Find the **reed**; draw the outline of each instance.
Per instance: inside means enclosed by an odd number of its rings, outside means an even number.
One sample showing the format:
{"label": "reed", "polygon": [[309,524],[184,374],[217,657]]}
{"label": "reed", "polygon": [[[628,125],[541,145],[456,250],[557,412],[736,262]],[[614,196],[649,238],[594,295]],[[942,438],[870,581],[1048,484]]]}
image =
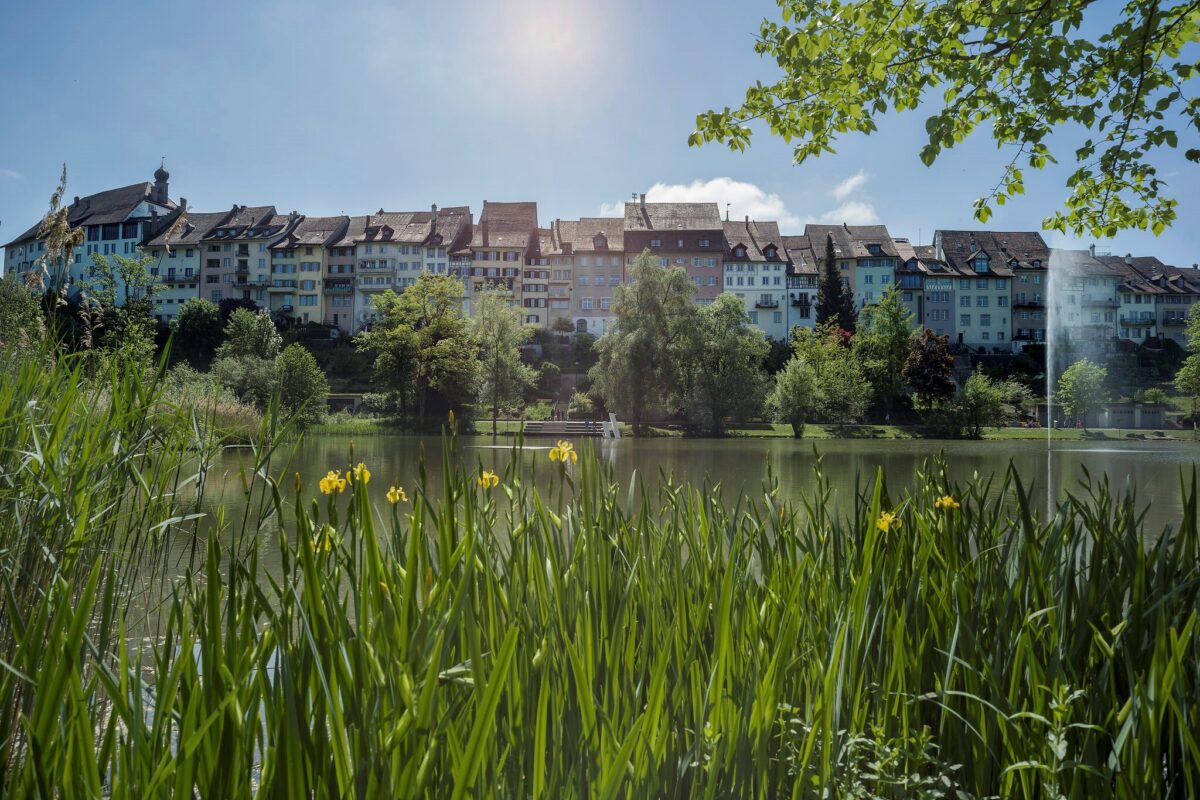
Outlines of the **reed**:
{"label": "reed", "polygon": [[[1172,531],[1147,533],[1135,497],[1115,494],[1103,477],[1065,501],[1049,524],[1039,520],[1017,474],[963,483],[931,461],[915,493],[893,497],[881,472],[856,490],[853,511],[836,515],[828,481],[798,504],[780,502],[772,477],[757,495],[723,499],[717,486],[676,484],[667,476],[620,486],[590,453],[539,462],[556,476],[543,493],[515,466],[492,483],[445,436],[441,473],[421,476],[396,503],[372,504],[363,472],[337,464],[346,487],[274,480],[277,436],[265,422],[243,486],[263,502],[242,520],[221,520],[223,535],[202,535],[186,508],[204,470],[187,471],[185,411],[134,412],[156,407],[153,386],[128,386],[114,374],[108,415],[83,412],[88,391],[66,367],[0,387],[5,601],[0,690],[0,792],[6,796],[391,797],[1193,797],[1200,794],[1200,653],[1196,629],[1200,599],[1196,475],[1181,479],[1184,514]],[[199,556],[185,578],[160,585],[163,606],[133,618],[129,586],[157,567],[154,549],[164,535],[194,535]],[[294,521],[280,537],[283,571],[267,575],[250,545],[272,517]],[[54,380],[67,385],[21,414],[22,386],[43,392]]]}

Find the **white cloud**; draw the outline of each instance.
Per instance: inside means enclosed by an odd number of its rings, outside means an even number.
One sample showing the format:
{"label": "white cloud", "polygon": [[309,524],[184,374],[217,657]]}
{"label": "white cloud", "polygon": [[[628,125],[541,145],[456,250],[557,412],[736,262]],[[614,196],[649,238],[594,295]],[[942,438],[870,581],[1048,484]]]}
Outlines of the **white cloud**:
{"label": "white cloud", "polygon": [[11,181],[18,181],[23,179],[23,175],[16,170],[4,168],[0,168],[0,179]]}
{"label": "white cloud", "polygon": [[[730,219],[742,219],[747,216],[754,220],[778,222],[783,229],[801,228],[805,221],[787,209],[783,200],[778,194],[767,192],[753,183],[738,181],[728,177],[720,177],[704,181],[696,180],[688,184],[672,184],[656,183],[646,193],[648,202],[715,202],[723,216],[728,203]],[[623,216],[623,202],[601,204],[600,214],[604,216]]]}
{"label": "white cloud", "polygon": [[833,197],[839,201],[843,201],[852,194],[863,187],[867,183],[868,177],[863,170],[859,170],[858,172],[842,181],[833,189],[831,193]]}
{"label": "white cloud", "polygon": [[852,200],[844,203],[836,208],[822,214],[820,218],[821,222],[828,224],[839,224],[844,223],[852,225],[866,225],[878,222],[879,218],[873,205],[868,202]]}

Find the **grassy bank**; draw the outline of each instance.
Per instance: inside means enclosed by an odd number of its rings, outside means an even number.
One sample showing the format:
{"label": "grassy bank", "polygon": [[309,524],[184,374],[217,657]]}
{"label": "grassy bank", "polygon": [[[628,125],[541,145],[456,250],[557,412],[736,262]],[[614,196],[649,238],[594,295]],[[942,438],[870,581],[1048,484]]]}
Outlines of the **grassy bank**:
{"label": "grassy bank", "polygon": [[[1015,475],[986,477],[1004,484],[998,496],[930,464],[915,495],[893,495],[878,474],[845,517],[831,517],[827,482],[797,504],[781,503],[772,484],[732,505],[708,487],[637,481],[622,486],[593,458],[537,461],[557,477],[543,495],[514,472],[483,480],[448,439],[444,470],[393,492],[396,502],[373,506],[364,484],[394,479],[331,463],[340,474],[315,487],[280,477],[266,426],[243,478],[251,510],[211,536],[187,409],[164,409],[155,387],[114,373],[106,386],[82,384],[68,368],[35,368],[7,374],[0,392],[0,573],[5,585],[0,646],[0,796],[627,797],[1167,797],[1200,793],[1200,641],[1200,554],[1195,475],[1182,482],[1184,515],[1170,535],[1144,531],[1136,503],[1101,484],[1065,503],[1048,525],[1038,521]],[[280,572],[267,577],[256,560],[261,536],[278,536],[284,555]],[[181,580],[163,557],[183,543],[194,553]]]}

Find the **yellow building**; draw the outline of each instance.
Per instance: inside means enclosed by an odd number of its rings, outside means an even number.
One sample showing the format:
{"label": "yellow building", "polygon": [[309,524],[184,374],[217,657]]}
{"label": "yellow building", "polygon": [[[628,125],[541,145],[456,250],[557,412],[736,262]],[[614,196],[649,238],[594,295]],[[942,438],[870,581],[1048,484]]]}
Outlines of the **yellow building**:
{"label": "yellow building", "polygon": [[349,216],[330,217],[303,217],[287,231],[285,235],[271,245],[271,284],[268,288],[269,301],[272,314],[287,317],[298,323],[319,323],[324,321],[323,282],[330,249],[334,243],[342,239],[349,224]]}
{"label": "yellow building", "polygon": [[[510,292],[510,303],[523,309],[525,322],[546,327],[547,309],[539,306],[524,308],[522,287],[525,267],[529,260],[536,257],[539,245],[536,202],[497,203],[484,200],[479,225],[474,227],[471,245],[471,264],[466,282],[467,308],[469,313],[471,298],[485,287],[498,287]],[[545,293],[538,293],[536,302],[545,303]]]}

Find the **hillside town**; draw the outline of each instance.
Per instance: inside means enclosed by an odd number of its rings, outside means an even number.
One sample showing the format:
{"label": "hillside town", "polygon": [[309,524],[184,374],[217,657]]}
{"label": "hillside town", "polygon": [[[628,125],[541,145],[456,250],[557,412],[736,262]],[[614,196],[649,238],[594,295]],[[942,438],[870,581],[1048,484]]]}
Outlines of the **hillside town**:
{"label": "hillside town", "polygon": [[[269,310],[281,325],[324,324],[353,335],[371,324],[373,296],[387,290],[401,291],[424,272],[460,278],[465,313],[483,286],[503,287],[529,326],[602,336],[612,323],[612,297],[638,254],[648,250],[662,266],[682,266],[695,284],[694,303],[708,304],[725,291],[742,300],[749,322],[774,340],[786,340],[793,329],[814,327],[816,293],[828,243],[832,243],[837,270],[861,309],[896,283],[915,325],[946,336],[952,345],[979,353],[1014,353],[1045,341],[1050,304],[1055,303],[1065,338],[1100,352],[1126,344],[1156,346],[1170,340],[1182,346],[1189,308],[1200,298],[1200,268],[1166,265],[1153,255],[1110,255],[1095,250],[1051,249],[1037,231],[935,230],[930,245],[891,235],[886,225],[806,225],[800,235],[783,235],[776,221],[722,218],[717,203],[649,203],[644,193],[624,204],[624,217],[540,218],[537,202],[483,202],[477,218],[470,206],[431,207],[422,211],[377,211],[366,215],[317,217],[269,206],[233,205],[226,211],[193,211],[185,198],[171,199],[168,170],[160,166],[151,180],[72,199],[67,210],[70,226],[86,232],[65,273],[72,292],[85,285],[93,266],[92,255],[150,256],[150,272],[163,284],[154,299],[157,321],[167,326],[189,298],[248,301]],[[47,246],[36,223],[4,245],[4,272],[20,274],[36,267]]]}

